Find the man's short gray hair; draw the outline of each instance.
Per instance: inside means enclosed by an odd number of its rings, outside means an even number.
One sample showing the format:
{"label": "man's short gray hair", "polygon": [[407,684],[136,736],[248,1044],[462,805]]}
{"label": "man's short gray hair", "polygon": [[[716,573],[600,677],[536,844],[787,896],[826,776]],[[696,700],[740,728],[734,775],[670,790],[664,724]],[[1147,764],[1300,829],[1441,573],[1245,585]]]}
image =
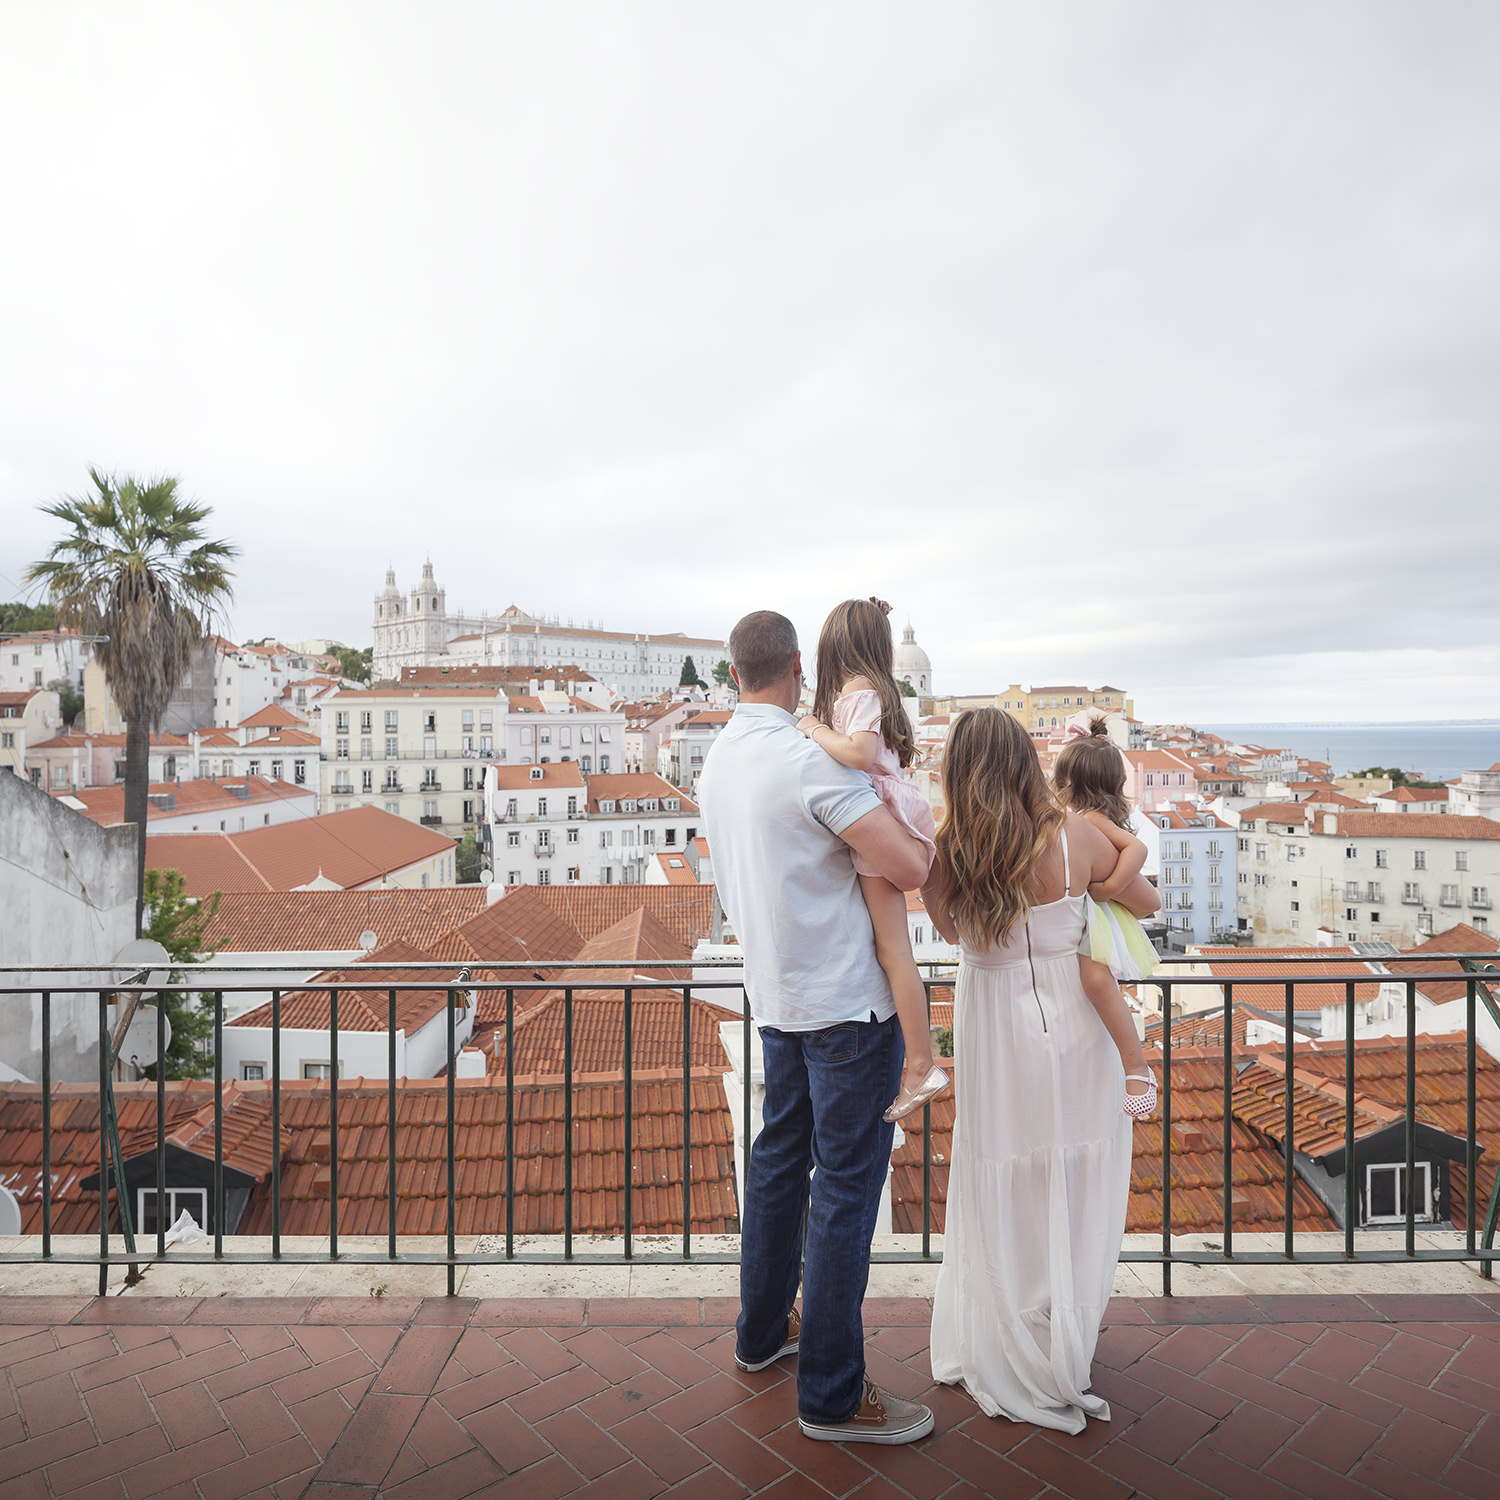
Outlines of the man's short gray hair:
{"label": "man's short gray hair", "polygon": [[786,617],[773,611],[763,610],[748,614],[734,626],[729,639],[730,654],[742,692],[757,692],[766,689],[789,673],[798,650],[798,641],[794,625]]}

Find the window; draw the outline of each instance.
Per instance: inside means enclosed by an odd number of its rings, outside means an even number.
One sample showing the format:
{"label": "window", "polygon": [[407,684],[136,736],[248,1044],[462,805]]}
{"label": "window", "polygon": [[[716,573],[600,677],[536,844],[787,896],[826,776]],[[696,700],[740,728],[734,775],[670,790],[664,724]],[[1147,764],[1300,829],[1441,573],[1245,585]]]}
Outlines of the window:
{"label": "window", "polygon": [[1219,840],[1212,840],[1208,842],[1207,851],[1207,855],[1210,860],[1216,860],[1221,858],[1221,848]]}
{"label": "window", "polygon": [[1381,914],[1377,911],[1370,911],[1369,918],[1371,923],[1378,924],[1381,920]]}
{"label": "window", "polygon": [[507,884],[513,886],[521,884],[521,872],[517,870],[512,870],[507,872]]}
{"label": "window", "polygon": [[427,735],[433,735],[436,731],[436,713],[432,710],[428,710],[424,712],[423,721],[423,732]]}
{"label": "window", "polygon": [[1345,857],[1348,859],[1355,859],[1358,857],[1357,846],[1353,844],[1347,844],[1345,850]]}
{"label": "window", "polygon": [[399,803],[390,801],[386,801],[383,805],[386,812],[393,815],[399,815],[400,809]]}
{"label": "window", "polygon": [[[207,1220],[208,1192],[206,1188],[169,1189],[166,1193],[167,1212],[165,1222],[168,1228],[185,1209],[202,1228],[209,1228]],[[141,1233],[155,1233],[159,1227],[156,1213],[157,1197],[155,1189],[142,1188],[137,1191],[138,1202],[136,1230]]]}
{"label": "window", "polygon": [[1429,912],[1420,912],[1417,917],[1417,930],[1422,933],[1430,935],[1433,931],[1433,915]]}
{"label": "window", "polygon": [[1300,911],[1300,901],[1293,900],[1289,904],[1291,911],[1295,912]]}
{"label": "window", "polygon": [[262,1081],[265,1077],[265,1064],[257,1062],[253,1063],[247,1062],[242,1064],[241,1077],[242,1081]]}
{"label": "window", "polygon": [[493,710],[483,709],[480,712],[480,728],[481,732],[493,732]]}
{"label": "window", "polygon": [[546,868],[540,868],[537,873],[537,885],[550,885],[550,870]]}
{"label": "window", "polygon": [[423,801],[423,817],[428,820],[437,821],[439,816],[438,809],[438,802],[434,799],[429,799]]}
{"label": "window", "polygon": [[[1355,909],[1351,908],[1346,908],[1345,915],[1346,922],[1352,922],[1357,920],[1357,913]],[[1351,935],[1350,940],[1354,940],[1353,935]]]}
{"label": "window", "polygon": [[386,710],[384,717],[384,725],[387,733],[395,733],[398,728],[398,711],[394,710]]}
{"label": "window", "polygon": [[466,732],[472,732],[474,725],[474,711],[471,709],[463,709],[461,715],[461,728]]}
{"label": "window", "polygon": [[576,795],[570,795],[567,800],[567,814],[570,818],[577,816],[578,808],[578,800]]}
{"label": "window", "polygon": [[1413,850],[1413,870],[1426,870],[1427,866],[1427,856],[1425,850]]}
{"label": "window", "polygon": [[1249,851],[1249,840],[1246,838],[1238,838],[1238,846],[1239,852],[1244,853]]}
{"label": "window", "polygon": [[1346,881],[1344,895],[1346,901],[1353,901],[1359,899],[1361,890],[1359,882],[1355,881]]}
{"label": "window", "polygon": [[567,879],[571,882],[578,882],[580,879],[580,867],[575,866],[567,867]]}
{"label": "window", "polygon": [[367,734],[372,731],[372,720],[373,716],[371,711],[366,710],[360,712],[360,731]]}
{"label": "window", "polygon": [[1256,886],[1263,887],[1267,885],[1267,877],[1264,875],[1256,874],[1254,882]]}
{"label": "window", "polygon": [[1238,883],[1243,884],[1248,883],[1248,875],[1244,872],[1238,872]]}
{"label": "window", "polygon": [[[1408,1211],[1408,1184],[1405,1164],[1368,1165],[1366,1169],[1365,1224],[1404,1221]],[[1433,1219],[1431,1180],[1431,1162],[1417,1162],[1414,1167],[1412,1214],[1416,1221],[1428,1222]]]}
{"label": "window", "polygon": [[271,774],[271,779],[279,781],[283,779],[283,762],[280,760],[272,760],[270,764]]}
{"label": "window", "polygon": [[361,791],[365,794],[369,794],[373,792],[374,774],[372,770],[366,769],[361,771]]}
{"label": "window", "polygon": [[577,844],[579,841],[579,829],[570,827],[567,831],[567,842],[571,844]]}
{"label": "window", "polygon": [[1488,886],[1472,886],[1469,903],[1471,907],[1486,908],[1490,906]]}
{"label": "window", "polygon": [[[329,1079],[332,1075],[332,1069],[329,1061],[304,1061],[301,1066],[301,1078],[306,1079]],[[342,1069],[340,1068],[340,1077],[342,1077]]]}
{"label": "window", "polygon": [[1481,933],[1487,934],[1489,932],[1488,919],[1482,916],[1471,916],[1470,921],[1475,930]]}
{"label": "window", "polygon": [[537,817],[544,817],[548,815],[548,797],[542,796],[537,799]]}
{"label": "window", "polygon": [[336,712],[336,730],[340,732],[347,732],[349,728],[349,715],[347,711]]}
{"label": "window", "polygon": [[1264,843],[1257,843],[1255,847],[1255,856],[1258,861],[1265,861],[1268,857],[1268,846]]}
{"label": "window", "polygon": [[1383,900],[1382,889],[1382,883],[1374,880],[1368,883],[1366,899],[1371,902],[1377,902]]}
{"label": "window", "polygon": [[15,735],[11,732],[0,733],[0,748],[11,749],[15,748]]}
{"label": "window", "polygon": [[1458,871],[1467,871],[1469,867],[1468,858],[1468,851],[1464,850],[1456,850],[1454,853],[1454,869]]}
{"label": "window", "polygon": [[1440,904],[1446,906],[1458,906],[1459,902],[1458,886],[1454,884],[1443,884],[1441,887]]}
{"label": "window", "polygon": [[1403,887],[1403,894],[1402,898],[1403,904],[1420,904],[1421,900],[1420,886],[1415,882],[1404,882]]}
{"label": "window", "polygon": [[508,847],[519,847],[520,841],[520,834],[518,830],[509,830],[507,833],[507,843]]}
{"label": "window", "polygon": [[1384,849],[1377,849],[1375,852],[1375,864],[1377,868],[1387,868],[1389,864],[1388,855],[1388,851]]}

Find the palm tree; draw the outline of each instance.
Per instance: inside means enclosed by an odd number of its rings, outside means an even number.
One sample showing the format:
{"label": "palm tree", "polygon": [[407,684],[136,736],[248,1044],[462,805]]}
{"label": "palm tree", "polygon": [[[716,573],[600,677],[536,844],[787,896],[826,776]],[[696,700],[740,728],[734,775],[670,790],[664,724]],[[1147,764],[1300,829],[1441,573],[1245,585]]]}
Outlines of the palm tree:
{"label": "palm tree", "polygon": [[193,656],[232,593],[228,564],[239,550],[223,540],[206,540],[201,524],[211,508],[182,498],[172,476],[141,482],[128,475],[120,479],[90,469],[94,493],[40,507],[72,529],[28,570],[28,581],[45,583],[60,625],[99,638],[95,648],[110,691],[126,723],[124,818],[139,829],[136,931],[140,934],[143,911],[150,733],[159,723]]}

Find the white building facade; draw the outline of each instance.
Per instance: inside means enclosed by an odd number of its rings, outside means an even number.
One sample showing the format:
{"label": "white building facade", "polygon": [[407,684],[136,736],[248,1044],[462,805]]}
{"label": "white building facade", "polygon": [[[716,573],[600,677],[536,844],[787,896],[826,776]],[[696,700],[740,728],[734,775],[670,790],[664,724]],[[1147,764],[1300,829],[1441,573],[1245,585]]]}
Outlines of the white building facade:
{"label": "white building facade", "polygon": [[439,665],[445,663],[538,668],[574,664],[593,674],[619,700],[640,700],[678,686],[685,660],[691,656],[698,676],[707,682],[718,659],[727,657],[727,644],[719,639],[609,631],[589,622],[582,626],[530,615],[512,605],[498,614],[450,613],[429,561],[424,565],[419,583],[403,599],[392,568],[387,573],[384,588],[375,596],[373,624],[373,676],[376,681],[397,678],[404,667]]}

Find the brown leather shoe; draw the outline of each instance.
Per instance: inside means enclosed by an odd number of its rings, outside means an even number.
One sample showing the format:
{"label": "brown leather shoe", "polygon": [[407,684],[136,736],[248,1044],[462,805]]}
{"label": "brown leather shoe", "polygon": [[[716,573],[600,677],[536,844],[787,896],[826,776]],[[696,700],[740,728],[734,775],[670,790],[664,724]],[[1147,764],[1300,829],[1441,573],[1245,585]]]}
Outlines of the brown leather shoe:
{"label": "brown leather shoe", "polygon": [[745,1362],[737,1352],[734,1357],[736,1366],[741,1370],[747,1372],[757,1372],[766,1368],[777,1360],[789,1354],[794,1354],[798,1351],[800,1339],[800,1314],[795,1307],[790,1310],[786,1336],[782,1346],[773,1354],[762,1360],[755,1362]]}
{"label": "brown leather shoe", "polygon": [[883,1392],[866,1376],[862,1403],[852,1417],[841,1423],[811,1422],[799,1417],[799,1426],[804,1436],[818,1440],[840,1442],[864,1442],[891,1445],[913,1442],[928,1435],[934,1428],[934,1415],[928,1407]]}

